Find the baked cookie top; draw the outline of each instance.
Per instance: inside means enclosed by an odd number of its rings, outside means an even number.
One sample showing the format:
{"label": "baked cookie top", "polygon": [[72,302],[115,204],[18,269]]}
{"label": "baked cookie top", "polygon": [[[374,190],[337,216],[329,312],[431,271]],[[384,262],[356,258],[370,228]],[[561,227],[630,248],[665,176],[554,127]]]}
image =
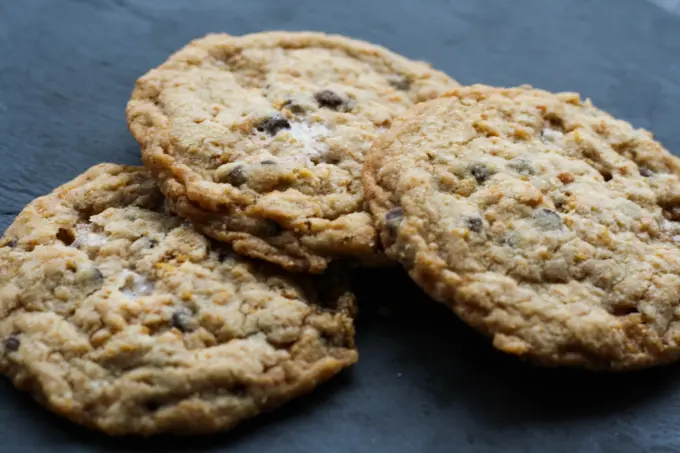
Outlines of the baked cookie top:
{"label": "baked cookie top", "polygon": [[164,214],[162,196],[145,170],[103,163],[48,195],[33,201],[19,216],[0,241],[0,370],[52,410],[79,423],[113,434],[195,433],[222,430],[310,389],[358,359],[353,340],[354,298],[330,271],[325,276],[304,278],[240,257],[221,245],[215,245],[174,216]]}
{"label": "baked cookie top", "polygon": [[526,357],[542,363],[616,369],[640,368],[679,359],[680,311],[680,163],[646,132],[608,115],[573,93],[554,94],[529,88],[503,89],[475,86],[455,90],[448,96],[418,106],[378,139],[368,156],[363,177],[368,200],[388,256],[397,259],[410,271],[410,275],[434,298],[449,305],[465,322],[493,337],[494,346],[508,353]]}
{"label": "baked cookie top", "polygon": [[143,160],[178,214],[192,220],[203,232],[216,239],[230,243],[238,253],[270,261],[294,271],[321,272],[333,257],[350,257],[369,264],[376,259],[378,237],[365,209],[360,175],[364,157],[375,137],[391,125],[392,119],[419,101],[425,101],[457,86],[455,81],[424,63],[412,61],[373,44],[341,37],[309,32],[269,32],[236,37],[221,33],[196,40],[170,57],[168,61],[139,79],[127,109],[129,128],[142,146]]}

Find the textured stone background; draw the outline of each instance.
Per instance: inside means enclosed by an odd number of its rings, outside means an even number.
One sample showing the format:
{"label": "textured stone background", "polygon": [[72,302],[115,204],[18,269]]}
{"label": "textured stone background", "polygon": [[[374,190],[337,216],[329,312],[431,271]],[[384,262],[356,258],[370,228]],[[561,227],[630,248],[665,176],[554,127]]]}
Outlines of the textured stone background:
{"label": "textured stone background", "polygon": [[[309,29],[342,33],[380,43],[410,57],[428,60],[464,83],[481,82],[502,85],[530,84],[552,90],[574,90],[592,98],[596,105],[651,131],[671,150],[680,153],[680,27],[680,0],[341,0],[0,0],[0,231],[6,227],[26,203],[101,161],[138,163],[138,150],[126,128],[123,109],[135,79],[190,39],[215,30],[239,34],[271,29]],[[535,370],[492,351],[488,344],[423,295],[399,272],[364,273],[360,278],[359,364],[310,396],[225,435],[188,439],[112,440],[60,420],[0,379],[0,452],[128,452],[149,449],[165,452],[462,452],[608,453],[680,451],[680,366],[626,375],[601,375],[560,370]]]}

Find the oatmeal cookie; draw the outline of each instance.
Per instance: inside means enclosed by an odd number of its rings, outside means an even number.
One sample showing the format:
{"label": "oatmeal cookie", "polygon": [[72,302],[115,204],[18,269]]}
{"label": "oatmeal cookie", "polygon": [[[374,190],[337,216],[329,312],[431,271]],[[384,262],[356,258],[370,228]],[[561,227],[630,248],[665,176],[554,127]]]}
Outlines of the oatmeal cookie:
{"label": "oatmeal cookie", "polygon": [[195,41],[171,56],[168,61],[139,79],[127,109],[129,128],[142,147],[143,160],[177,213],[191,220],[205,234],[230,244],[238,253],[273,262],[289,270],[321,273],[332,258],[349,258],[368,265],[382,261],[376,233],[365,207],[360,175],[365,153],[375,137],[390,126],[393,118],[420,101],[428,100],[457,86],[455,80],[423,63],[409,60],[378,46],[339,36],[307,32],[268,32],[236,37],[218,33]]}
{"label": "oatmeal cookie", "polygon": [[496,348],[543,364],[580,366],[597,369],[633,369],[675,361],[680,355],[680,163],[649,134],[609,115],[573,93],[554,94],[528,87],[505,89],[475,86],[454,90],[450,95],[419,105],[377,140],[367,157],[364,178],[367,198],[388,255],[400,261],[419,285],[434,298],[450,306],[467,323],[491,337]]}
{"label": "oatmeal cookie", "polygon": [[107,164],[93,167],[78,178],[28,205],[0,241],[0,370],[47,407],[71,420],[113,434],[196,433],[222,430],[310,390],[357,360],[353,337],[354,297],[344,289],[342,278],[331,269],[324,276],[304,278],[236,255],[222,244],[212,243],[177,217],[163,213],[163,197],[144,169]]}

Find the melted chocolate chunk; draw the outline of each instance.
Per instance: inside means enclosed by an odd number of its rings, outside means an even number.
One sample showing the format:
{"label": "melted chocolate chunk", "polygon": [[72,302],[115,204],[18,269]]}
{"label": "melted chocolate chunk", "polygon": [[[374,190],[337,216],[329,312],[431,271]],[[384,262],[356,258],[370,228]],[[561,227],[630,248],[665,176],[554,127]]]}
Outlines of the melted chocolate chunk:
{"label": "melted chocolate chunk", "polygon": [[18,350],[20,346],[20,341],[18,337],[16,335],[12,334],[6,338],[4,346],[5,346],[5,352],[14,352]]}
{"label": "melted chocolate chunk", "polygon": [[257,126],[257,130],[261,132],[266,132],[273,136],[277,134],[280,130],[285,129],[290,129],[291,125],[287,119],[281,115],[275,115],[264,120]]}
{"label": "melted chocolate chunk", "polygon": [[471,164],[470,172],[476,180],[479,185],[483,183],[490,177],[489,171],[485,165],[479,163]]}
{"label": "melted chocolate chunk", "polygon": [[225,178],[226,182],[236,187],[243,185],[248,179],[243,166],[239,165],[229,171]]}
{"label": "melted chocolate chunk", "polygon": [[466,224],[469,229],[474,232],[477,233],[481,232],[483,228],[483,220],[479,217],[468,217],[466,220]]}
{"label": "melted chocolate chunk", "polygon": [[315,94],[315,98],[317,101],[320,107],[324,107],[336,110],[346,105],[346,100],[342,97],[333,91],[329,90],[323,90]]}

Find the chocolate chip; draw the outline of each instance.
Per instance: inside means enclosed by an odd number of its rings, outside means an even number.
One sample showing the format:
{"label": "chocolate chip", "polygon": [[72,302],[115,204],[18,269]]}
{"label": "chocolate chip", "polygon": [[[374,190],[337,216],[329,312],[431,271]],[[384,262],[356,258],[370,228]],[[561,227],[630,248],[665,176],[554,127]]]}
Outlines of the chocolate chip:
{"label": "chocolate chip", "polygon": [[397,90],[406,91],[410,89],[412,85],[412,81],[405,75],[394,75],[390,77],[389,76],[388,81],[391,86]]}
{"label": "chocolate chip", "polygon": [[472,231],[476,233],[478,233],[482,231],[483,227],[483,222],[481,218],[479,217],[468,217],[465,222],[466,222],[467,227]]}
{"label": "chocolate chip", "polygon": [[484,183],[489,177],[489,171],[485,165],[479,163],[475,163],[470,166],[470,172],[476,180],[478,184]]}
{"label": "chocolate chip", "polygon": [[276,165],[277,163],[276,161],[269,159],[268,160],[264,160],[259,163],[262,165]]}
{"label": "chocolate chip", "polygon": [[529,176],[535,174],[535,171],[532,166],[531,162],[526,159],[520,158],[515,158],[508,163],[508,167],[514,170],[521,175]]}
{"label": "chocolate chip", "polygon": [[180,307],[175,310],[172,316],[172,326],[183,332],[187,332],[193,330],[192,325],[193,317],[193,313],[188,308],[184,307]]}
{"label": "chocolate chip", "polygon": [[293,113],[296,114],[301,114],[305,112],[305,111],[304,107],[297,103],[291,100],[286,100],[282,106],[288,109]]}
{"label": "chocolate chip", "polygon": [[639,170],[640,175],[644,177],[650,177],[654,175],[654,172],[650,169],[646,167],[640,167]]}
{"label": "chocolate chip", "polygon": [[102,272],[98,268],[94,267],[92,269],[92,280],[96,282],[100,282],[104,277]]}
{"label": "chocolate chip", "polygon": [[549,209],[542,208],[535,211],[534,218],[539,228],[546,230],[557,230],[562,228],[562,222],[561,218],[559,214]]}
{"label": "chocolate chip", "polygon": [[20,346],[20,341],[18,337],[16,335],[12,334],[12,335],[8,336],[5,341],[5,351],[8,352],[14,352],[18,350]]}
{"label": "chocolate chip", "polygon": [[236,187],[243,185],[248,179],[246,174],[242,165],[238,165],[229,171],[225,178],[225,182],[226,182]]}
{"label": "chocolate chip", "polygon": [[16,239],[12,239],[1,246],[3,247],[14,248],[16,247],[18,243]]}
{"label": "chocolate chip", "polygon": [[385,216],[385,220],[387,228],[394,234],[398,228],[404,217],[404,210],[400,207],[396,207],[387,212]]}
{"label": "chocolate chip", "polygon": [[262,132],[266,132],[273,136],[277,134],[280,130],[285,129],[290,129],[291,125],[287,119],[281,115],[275,115],[264,120],[257,126],[257,130]]}
{"label": "chocolate chip", "polygon": [[333,91],[329,90],[323,90],[316,93],[315,97],[320,107],[326,107],[332,109],[337,110],[341,107],[346,104],[345,99]]}
{"label": "chocolate chip", "polygon": [[66,245],[69,246],[76,240],[74,233],[70,230],[63,228],[59,228],[56,234],[56,238]]}

